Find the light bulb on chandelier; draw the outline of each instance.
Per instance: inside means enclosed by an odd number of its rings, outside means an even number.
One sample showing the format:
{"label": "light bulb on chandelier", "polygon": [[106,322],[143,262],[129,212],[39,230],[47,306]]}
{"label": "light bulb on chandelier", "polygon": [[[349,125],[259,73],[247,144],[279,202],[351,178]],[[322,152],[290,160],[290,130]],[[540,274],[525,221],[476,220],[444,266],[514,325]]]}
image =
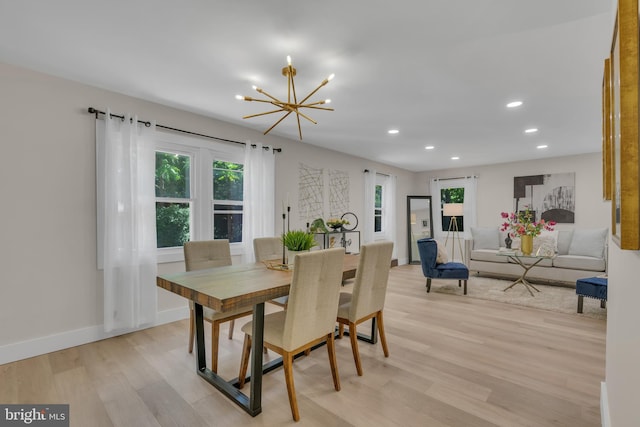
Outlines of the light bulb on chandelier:
{"label": "light bulb on chandelier", "polygon": [[287,55],[287,66],[282,68],[282,72],[283,76],[287,77],[287,101],[282,101],[266,92],[262,89],[254,85],[252,89],[265,96],[269,99],[261,99],[240,95],[236,95],[236,99],[241,100],[268,103],[278,107],[278,109],[250,115],[244,116],[243,119],[251,118],[275,113],[284,112],[285,114],[279,119],[268,129],[264,133],[265,135],[292,113],[296,114],[298,128],[300,140],[302,140],[302,134],[300,120],[301,116],[314,124],[318,123],[300,110],[304,108],[333,111],[333,108],[323,107],[324,104],[328,104],[332,101],[328,99],[314,102],[304,103],[321,88],[334,78],[335,74],[332,74],[325,79],[312,91],[298,103],[295,87],[294,78],[297,72],[291,63],[291,57]]}

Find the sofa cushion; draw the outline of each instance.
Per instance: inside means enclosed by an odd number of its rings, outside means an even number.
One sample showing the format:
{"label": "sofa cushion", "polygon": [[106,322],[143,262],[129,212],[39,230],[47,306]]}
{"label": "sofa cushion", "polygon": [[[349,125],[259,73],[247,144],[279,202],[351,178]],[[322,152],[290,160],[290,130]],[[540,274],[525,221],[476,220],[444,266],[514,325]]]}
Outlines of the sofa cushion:
{"label": "sofa cushion", "polygon": [[553,260],[553,267],[571,269],[593,271],[599,271],[597,272],[605,271],[605,262],[604,258],[596,258],[587,256],[571,255],[558,255]]}
{"label": "sofa cushion", "polygon": [[598,229],[575,229],[572,238],[568,253],[568,255],[583,256],[598,258],[604,258],[605,244],[608,233],[608,228],[600,228]]}
{"label": "sofa cushion", "polygon": [[498,250],[500,246],[500,236],[499,229],[492,227],[471,227],[471,232],[473,240],[473,249],[489,249]]}
{"label": "sofa cushion", "polygon": [[497,256],[498,251],[489,249],[475,249],[471,251],[470,259],[478,261],[483,261],[504,263],[508,262],[508,256]]}
{"label": "sofa cushion", "polygon": [[568,254],[573,234],[573,229],[568,230],[558,230],[557,249],[558,255],[566,255]]}

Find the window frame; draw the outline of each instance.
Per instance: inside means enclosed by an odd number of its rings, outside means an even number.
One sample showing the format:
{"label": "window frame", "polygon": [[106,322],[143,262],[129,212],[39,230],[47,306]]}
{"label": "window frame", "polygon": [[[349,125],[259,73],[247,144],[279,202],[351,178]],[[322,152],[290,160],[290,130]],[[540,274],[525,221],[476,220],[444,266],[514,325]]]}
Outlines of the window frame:
{"label": "window frame", "polygon": [[[191,196],[192,205],[190,227],[190,240],[208,240],[213,239],[213,160],[244,164],[244,147],[216,142],[206,139],[180,134],[175,134],[164,132],[158,132],[155,151],[167,152],[191,156],[190,174]],[[178,262],[184,260],[183,246],[166,248],[157,248],[158,263]],[[245,246],[243,242],[230,243],[231,256],[241,256],[244,252]],[[244,215],[244,199],[241,213]]]}

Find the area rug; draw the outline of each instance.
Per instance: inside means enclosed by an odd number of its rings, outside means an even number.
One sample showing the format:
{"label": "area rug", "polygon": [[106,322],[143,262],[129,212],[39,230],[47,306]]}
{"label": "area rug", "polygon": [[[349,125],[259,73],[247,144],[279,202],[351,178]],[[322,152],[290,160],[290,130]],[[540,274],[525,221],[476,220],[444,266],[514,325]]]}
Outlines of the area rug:
{"label": "area rug", "polygon": [[[571,314],[598,319],[606,319],[606,309],[600,308],[600,301],[584,297],[583,313],[577,313],[577,296],[574,288],[546,285],[534,283],[534,286],[541,291],[535,292],[532,297],[523,285],[519,284],[506,291],[503,290],[510,285],[512,281],[486,277],[470,276],[468,283],[468,297],[497,301],[512,304]],[[462,291],[456,280],[432,280],[431,292],[462,295]]]}

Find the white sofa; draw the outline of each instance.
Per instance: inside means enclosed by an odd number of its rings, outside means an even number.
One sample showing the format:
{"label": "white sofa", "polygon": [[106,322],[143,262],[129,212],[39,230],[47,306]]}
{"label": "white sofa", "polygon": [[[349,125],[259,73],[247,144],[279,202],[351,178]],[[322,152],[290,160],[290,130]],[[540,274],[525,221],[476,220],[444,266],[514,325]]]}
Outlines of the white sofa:
{"label": "white sofa", "polygon": [[[570,286],[575,287],[575,283],[578,279],[606,274],[607,268],[607,250],[608,228],[586,229],[577,228],[570,230],[559,230],[534,238],[534,254],[541,244],[546,248],[553,247],[556,252],[552,259],[544,259],[527,273],[527,278],[536,281],[542,281],[563,286]],[[471,274],[485,274],[493,276],[518,277],[522,274],[523,268],[506,256],[498,255],[500,248],[505,246],[506,232],[500,232],[498,228],[486,227],[475,227],[470,229],[473,239],[466,242],[466,260]],[[514,247],[518,248],[518,242],[514,241]]]}

